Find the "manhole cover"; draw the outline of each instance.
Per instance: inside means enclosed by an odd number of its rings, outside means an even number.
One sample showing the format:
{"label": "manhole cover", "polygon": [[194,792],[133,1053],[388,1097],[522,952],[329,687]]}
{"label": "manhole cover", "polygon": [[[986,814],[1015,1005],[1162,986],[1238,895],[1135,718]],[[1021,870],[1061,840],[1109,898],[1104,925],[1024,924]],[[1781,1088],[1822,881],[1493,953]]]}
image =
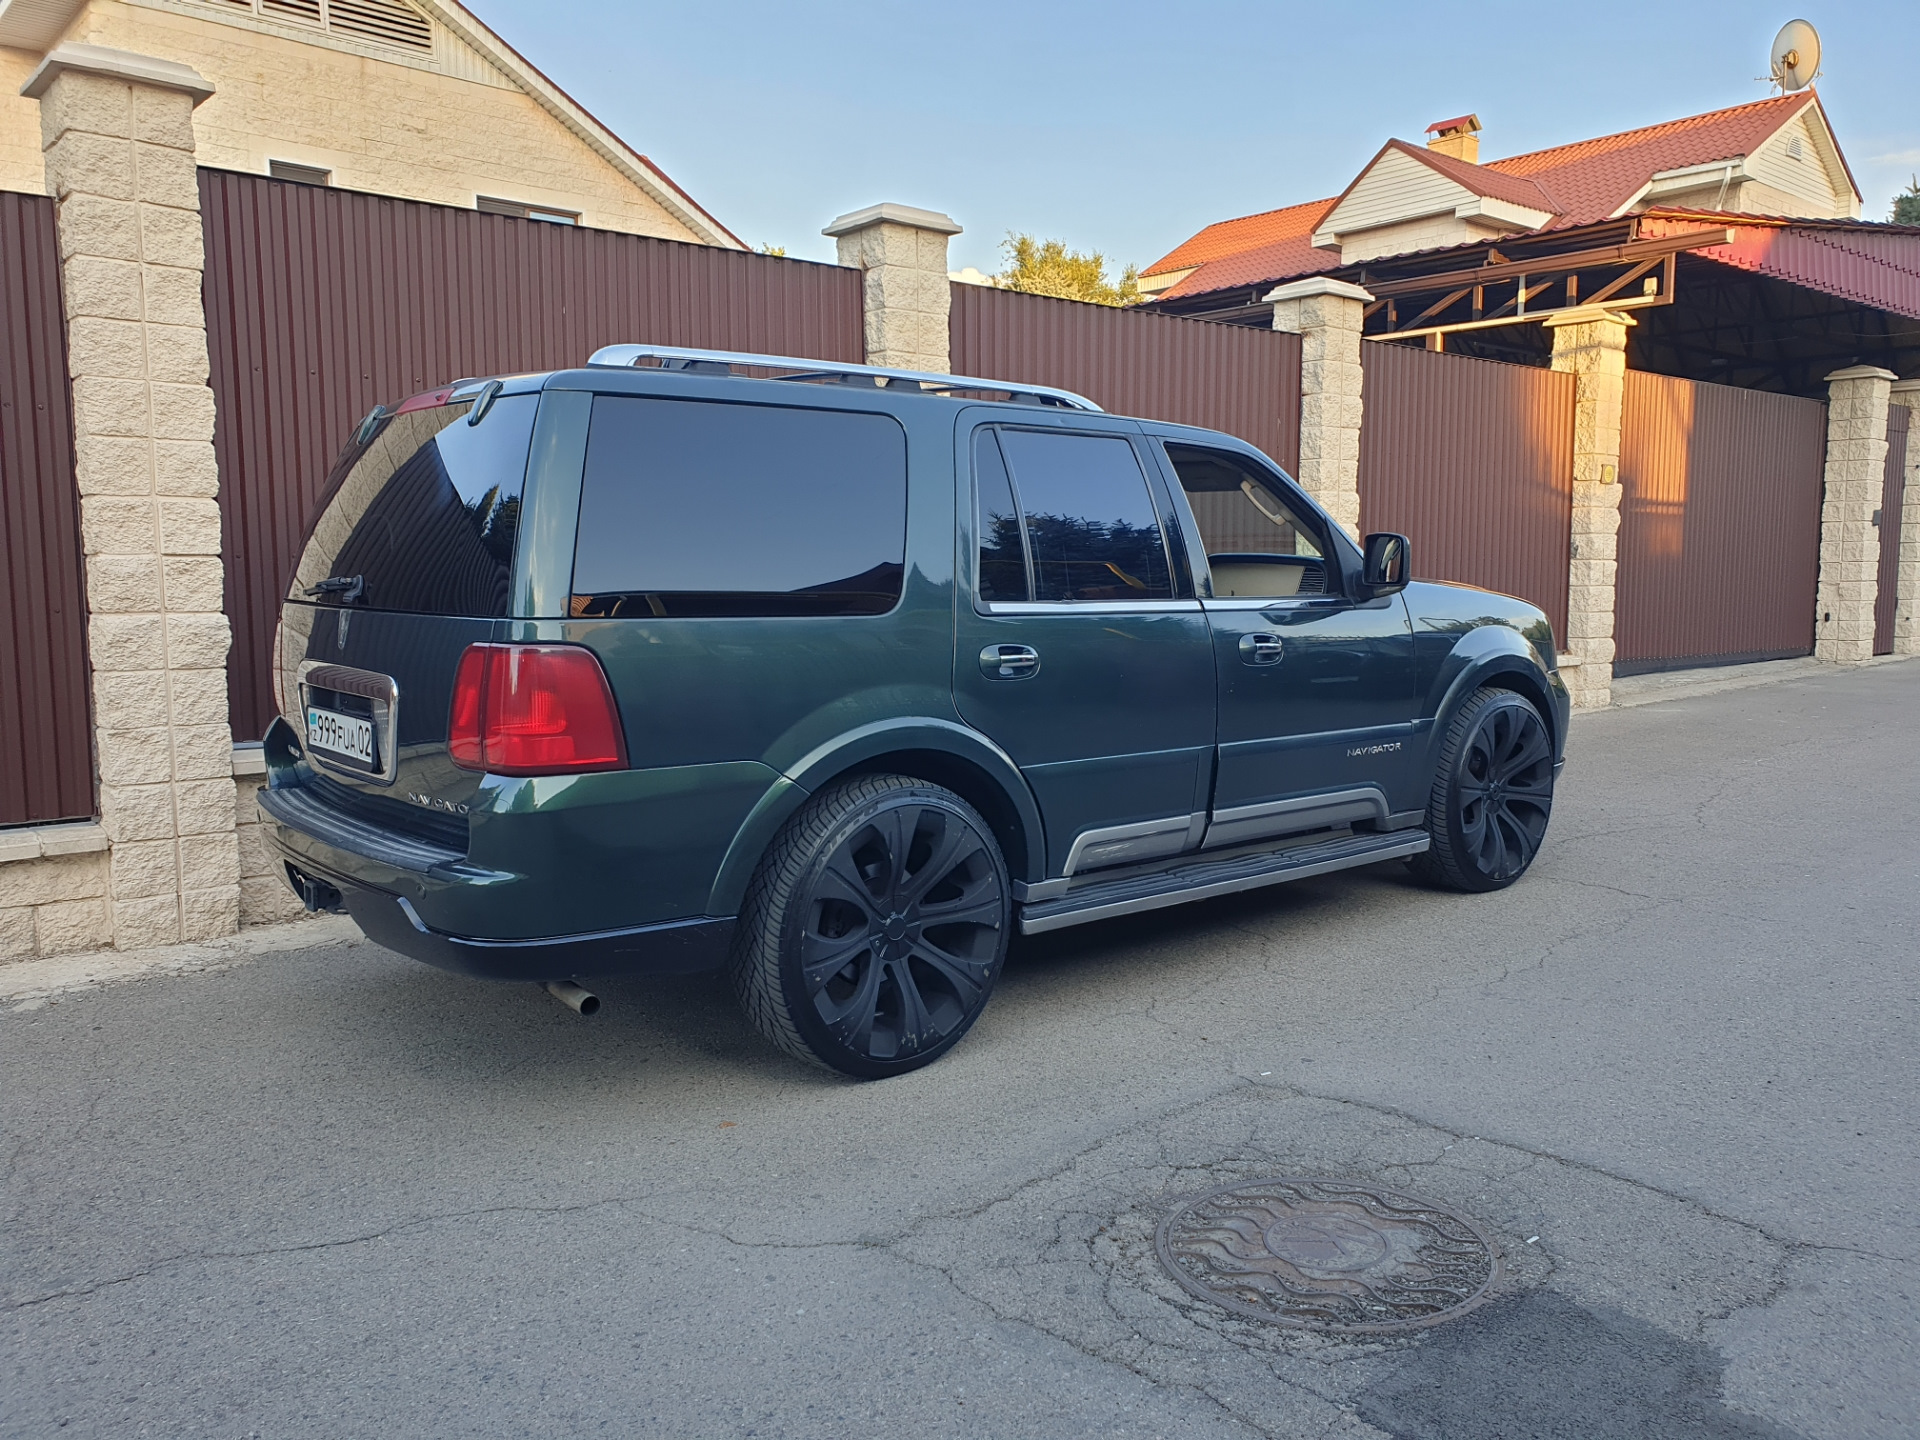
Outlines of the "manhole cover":
{"label": "manhole cover", "polygon": [[1243,1316],[1275,1323],[1349,1332],[1378,1332],[1415,1328],[1457,1316],[1482,1301],[1502,1270],[1498,1250],[1475,1224],[1431,1202],[1380,1188],[1337,1180],[1284,1178],[1231,1184],[1187,1201],[1162,1220],[1155,1239],[1159,1257],[1170,1273],[1193,1294]]}

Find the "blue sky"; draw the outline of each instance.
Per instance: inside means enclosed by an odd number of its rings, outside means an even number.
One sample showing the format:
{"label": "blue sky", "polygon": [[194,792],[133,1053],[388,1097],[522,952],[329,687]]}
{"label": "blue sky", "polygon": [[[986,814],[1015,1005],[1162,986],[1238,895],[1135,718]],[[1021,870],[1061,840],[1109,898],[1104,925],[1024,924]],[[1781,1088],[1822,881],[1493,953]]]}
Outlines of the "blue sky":
{"label": "blue sky", "polygon": [[966,228],[951,246],[952,265],[997,269],[1004,234],[1023,229],[1144,266],[1211,221],[1335,194],[1388,136],[1420,140],[1429,121],[1471,110],[1482,117],[1487,160],[1764,97],[1767,48],[1779,25],[1799,14],[1815,23],[1825,43],[1820,93],[1865,196],[1864,218],[1881,219],[1920,162],[1920,3],[1819,5],[1803,10],[1723,3],[1281,5],[1244,3],[912,5],[598,0],[467,0],[483,19],[750,243],[784,245],[793,256],[831,260],[834,247],[817,232],[834,216],[885,199],[947,211]]}

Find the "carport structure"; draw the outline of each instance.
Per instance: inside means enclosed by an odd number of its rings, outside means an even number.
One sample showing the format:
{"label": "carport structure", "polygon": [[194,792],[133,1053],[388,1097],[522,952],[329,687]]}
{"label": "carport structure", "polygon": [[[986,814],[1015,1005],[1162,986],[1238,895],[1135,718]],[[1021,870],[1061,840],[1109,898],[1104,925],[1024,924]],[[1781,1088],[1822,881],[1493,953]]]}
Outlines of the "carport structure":
{"label": "carport structure", "polygon": [[[1920,450],[1906,447],[1908,407],[1919,401],[1920,353],[1920,228],[1660,207],[1604,221],[1322,268],[1319,284],[1345,286],[1359,318],[1365,382],[1357,477],[1366,528],[1410,528],[1431,574],[1513,588],[1516,576],[1567,575],[1565,591],[1537,579],[1529,596],[1565,620],[1568,652],[1590,669],[1577,688],[1600,699],[1604,674],[1810,654],[1843,661],[1920,649],[1913,616],[1920,569]],[[1311,281],[1165,299],[1166,310],[1253,325],[1271,323],[1272,297]],[[1556,401],[1549,392],[1551,370],[1572,379],[1572,395]],[[1541,515],[1556,507],[1565,524],[1549,535]],[[1572,475],[1560,458],[1571,426]]]}

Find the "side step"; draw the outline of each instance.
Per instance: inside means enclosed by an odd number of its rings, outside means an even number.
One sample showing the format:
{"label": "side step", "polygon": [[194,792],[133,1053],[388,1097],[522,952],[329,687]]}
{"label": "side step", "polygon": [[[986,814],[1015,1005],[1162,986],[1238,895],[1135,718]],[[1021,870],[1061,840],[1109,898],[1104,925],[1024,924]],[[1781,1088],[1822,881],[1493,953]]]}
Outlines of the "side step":
{"label": "side step", "polygon": [[1020,931],[1031,934],[1246,890],[1412,855],[1428,850],[1431,837],[1423,830],[1343,835],[1334,838],[1278,850],[1211,860],[1196,857],[1192,862],[1154,873],[1085,884],[1054,900],[1026,904],[1021,908]]}

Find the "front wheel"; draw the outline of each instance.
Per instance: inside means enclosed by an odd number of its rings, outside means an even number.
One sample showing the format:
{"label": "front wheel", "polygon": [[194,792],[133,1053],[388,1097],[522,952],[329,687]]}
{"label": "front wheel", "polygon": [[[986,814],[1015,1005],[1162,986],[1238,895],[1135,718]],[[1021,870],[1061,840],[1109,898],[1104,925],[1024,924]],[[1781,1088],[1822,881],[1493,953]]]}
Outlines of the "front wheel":
{"label": "front wheel", "polygon": [[856,1078],[882,1078],[925,1066],[956,1044],[979,1015],[999,974],[1011,929],[1011,885],[999,847],[983,819],[960,797],[938,786],[898,774],[856,777],[826,788],[789,821],[762,860],[743,906],[732,965],[734,988],[755,1027],[787,1053]]}
{"label": "front wheel", "polygon": [[1454,714],[1442,746],[1426,812],[1431,848],[1413,860],[1415,873],[1436,884],[1461,891],[1484,892],[1504,888],[1521,877],[1537,855],[1550,819],[1554,781],[1552,743],[1538,711],[1521,695],[1504,689],[1482,688]]}

